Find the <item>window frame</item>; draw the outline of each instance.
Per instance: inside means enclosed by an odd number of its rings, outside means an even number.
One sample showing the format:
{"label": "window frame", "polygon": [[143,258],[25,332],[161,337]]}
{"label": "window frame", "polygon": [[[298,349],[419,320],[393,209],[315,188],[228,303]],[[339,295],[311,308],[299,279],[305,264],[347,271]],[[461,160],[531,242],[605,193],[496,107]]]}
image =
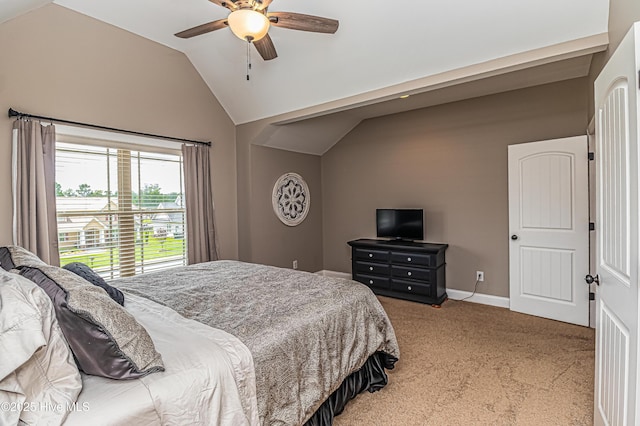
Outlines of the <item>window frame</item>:
{"label": "window frame", "polygon": [[[102,231],[96,231],[92,241],[98,246],[108,240],[110,244],[104,244],[109,252],[110,264],[108,268],[96,268],[98,273],[107,279],[143,274],[150,270],[157,270],[187,265],[186,205],[184,203],[184,164],[181,150],[173,143],[157,139],[86,129],[82,132],[58,130],[57,125],[56,146],[56,160],[60,151],[74,151],[70,148],[60,147],[59,143],[80,146],[94,146],[106,150],[106,154],[96,153],[97,156],[104,155],[107,162],[114,160],[111,150],[116,151],[116,157],[127,150],[129,154],[129,172],[136,167],[138,176],[133,176],[129,173],[128,196],[132,199],[135,191],[132,187],[134,180],[138,182],[137,194],[141,197],[141,161],[174,161],[149,158],[144,154],[153,154],[177,156],[179,165],[179,198],[183,201],[180,208],[144,208],[139,204],[136,209],[132,202],[129,208],[119,209],[111,214],[113,190],[107,181],[107,210],[100,211],[104,218],[118,217],[118,225],[114,228],[110,225]],[[144,252],[148,247],[149,237],[144,229],[143,223],[147,220],[151,220],[159,214],[166,214],[172,221],[176,214],[181,214],[182,234],[180,238],[181,243],[181,252],[178,259],[154,262],[150,259],[164,259],[164,257],[150,258],[145,262]],[[62,265],[66,259],[64,247],[69,246],[70,234],[58,229],[58,247]],[[123,245],[121,222],[126,215],[133,224],[133,232]],[[82,211],[70,214],[58,212],[58,198],[56,194],[56,215],[60,224],[60,218],[80,215]],[[169,233],[163,237],[156,237],[155,231],[153,237],[156,241],[163,240],[160,246],[164,249]],[[127,193],[117,178],[118,194],[122,190]],[[119,251],[129,249],[129,254],[123,257]],[[128,256],[129,261],[123,266],[120,261]],[[117,165],[117,173],[121,172],[121,164]],[[113,241],[114,232],[118,234],[117,239]],[[88,209],[85,213],[98,213]],[[118,252],[115,260],[113,254],[114,250]],[[165,266],[168,261],[173,266]],[[75,239],[79,246],[80,238]],[[159,207],[166,202],[159,202]],[[180,244],[173,244],[172,249]],[[175,225],[167,223],[166,227]],[[109,182],[109,171],[106,178]],[[65,232],[65,238],[60,237]],[[135,167],[133,161],[137,161]],[[85,151],[90,155],[90,151]]]}

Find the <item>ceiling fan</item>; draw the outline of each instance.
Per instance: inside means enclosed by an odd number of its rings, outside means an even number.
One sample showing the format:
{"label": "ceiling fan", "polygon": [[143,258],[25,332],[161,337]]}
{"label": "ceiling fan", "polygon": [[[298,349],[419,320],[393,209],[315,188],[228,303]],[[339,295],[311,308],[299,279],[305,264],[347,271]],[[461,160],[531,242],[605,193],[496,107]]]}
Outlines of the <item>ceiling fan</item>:
{"label": "ceiling fan", "polygon": [[277,57],[275,47],[268,33],[271,25],[283,28],[313,32],[334,34],[337,30],[339,25],[338,20],[290,12],[266,12],[273,0],[208,0],[231,11],[227,18],[221,19],[207,23],[176,33],[175,36],[185,39],[211,32],[228,26],[236,36],[253,44],[264,60],[271,60]]}

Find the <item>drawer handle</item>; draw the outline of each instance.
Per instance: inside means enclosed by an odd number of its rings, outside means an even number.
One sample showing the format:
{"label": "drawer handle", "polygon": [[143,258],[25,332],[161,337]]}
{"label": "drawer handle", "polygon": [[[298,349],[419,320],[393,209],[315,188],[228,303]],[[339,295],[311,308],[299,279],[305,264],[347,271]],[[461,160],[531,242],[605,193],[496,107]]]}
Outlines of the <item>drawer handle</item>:
{"label": "drawer handle", "polygon": [[371,253],[369,253],[369,257],[372,258],[373,256],[373,254]]}
{"label": "drawer handle", "polygon": [[413,287],[409,286],[406,288],[410,291],[413,289],[411,288]]}
{"label": "drawer handle", "polygon": [[373,280],[369,280],[369,284],[373,284]]}
{"label": "drawer handle", "polygon": [[410,272],[408,272],[407,275],[410,276],[413,274]]}
{"label": "drawer handle", "polygon": [[373,267],[369,267],[369,270],[372,271],[375,269]]}
{"label": "drawer handle", "polygon": [[412,260],[411,256],[410,258],[409,256],[407,259],[408,262],[411,262]]}

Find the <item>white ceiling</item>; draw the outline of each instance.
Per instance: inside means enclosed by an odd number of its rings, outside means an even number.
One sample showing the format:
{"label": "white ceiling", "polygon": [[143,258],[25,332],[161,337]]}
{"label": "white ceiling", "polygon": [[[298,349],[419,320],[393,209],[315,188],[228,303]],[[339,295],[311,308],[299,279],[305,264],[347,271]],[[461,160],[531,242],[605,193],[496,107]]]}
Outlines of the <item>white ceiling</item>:
{"label": "white ceiling", "polygon": [[53,0],[0,0],[0,23],[4,22],[10,19],[19,15],[35,9],[49,3]]}
{"label": "white ceiling", "polygon": [[[269,11],[288,11],[339,19],[340,27],[334,35],[310,33],[271,27],[270,34],[279,55],[274,61],[263,61],[253,49],[251,79],[246,81],[246,45],[226,28],[187,40],[176,38],[173,33],[210,21],[226,17],[228,10],[206,0],[53,0],[57,4],[106,22],[183,52],[187,55],[236,125],[273,117],[273,122],[292,121],[335,112],[336,104],[343,110],[350,106],[387,101],[406,91],[423,92],[434,76],[456,75],[457,70],[471,70],[479,64],[493,64],[499,69],[503,58],[517,58],[524,52],[548,52],[549,60],[534,55],[530,66],[553,61],[554,46],[562,44],[566,56],[576,40],[590,40],[607,32],[609,0],[446,0],[422,0],[410,3],[376,0],[274,0]],[[45,0],[0,0],[0,22],[49,2]],[[589,43],[577,43],[575,48],[583,54],[592,54]],[[591,43],[591,48],[603,49],[602,37]],[[302,152],[321,153],[325,148],[298,149]],[[292,134],[307,131],[304,126],[298,126]],[[283,137],[281,129],[268,133]],[[338,134],[353,126],[351,121]]]}

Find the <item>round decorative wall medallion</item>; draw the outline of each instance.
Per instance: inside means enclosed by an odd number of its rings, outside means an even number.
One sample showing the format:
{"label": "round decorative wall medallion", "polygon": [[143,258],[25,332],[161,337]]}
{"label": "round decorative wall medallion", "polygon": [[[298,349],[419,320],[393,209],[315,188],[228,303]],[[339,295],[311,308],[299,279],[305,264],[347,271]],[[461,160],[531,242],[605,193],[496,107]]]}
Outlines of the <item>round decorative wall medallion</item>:
{"label": "round decorative wall medallion", "polygon": [[308,186],[302,177],[295,173],[286,173],[277,180],[274,186],[272,194],[272,203],[275,214],[285,225],[291,226],[295,226],[301,223],[307,216],[310,206],[310,195]]}

